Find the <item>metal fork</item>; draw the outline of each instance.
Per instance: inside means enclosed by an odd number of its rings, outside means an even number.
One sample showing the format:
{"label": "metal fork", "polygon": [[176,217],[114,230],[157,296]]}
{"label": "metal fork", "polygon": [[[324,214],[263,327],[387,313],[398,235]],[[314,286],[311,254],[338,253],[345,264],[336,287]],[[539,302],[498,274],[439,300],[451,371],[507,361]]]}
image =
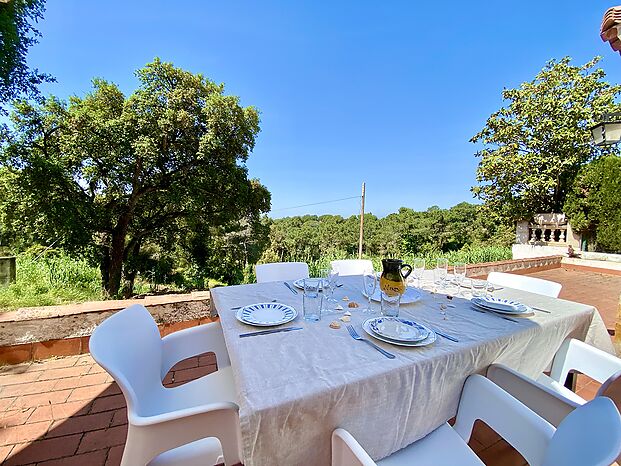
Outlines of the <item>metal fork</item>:
{"label": "metal fork", "polygon": [[372,342],[366,339],[361,337],[356,331],[352,325],[346,325],[348,331],[353,339],[360,341],[366,342],[385,356],[390,359],[395,359],[395,355],[392,354],[386,351]]}

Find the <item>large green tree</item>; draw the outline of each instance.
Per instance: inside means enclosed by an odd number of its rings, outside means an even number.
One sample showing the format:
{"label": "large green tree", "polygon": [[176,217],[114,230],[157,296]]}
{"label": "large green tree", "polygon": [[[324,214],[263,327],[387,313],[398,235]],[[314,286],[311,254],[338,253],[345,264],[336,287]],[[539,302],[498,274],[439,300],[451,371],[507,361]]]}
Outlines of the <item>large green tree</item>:
{"label": "large green tree", "polygon": [[30,47],[37,43],[40,34],[33,24],[42,19],[46,0],[11,0],[0,3],[0,112],[5,113],[4,105],[19,97],[31,98],[39,95],[38,85],[45,81],[50,81],[52,77],[29,67],[27,61],[27,54]]}
{"label": "large green tree", "polygon": [[206,262],[205,252],[209,250],[210,239],[223,235],[246,234],[260,224],[260,214],[270,209],[270,194],[258,181],[249,179],[245,163],[254,145],[260,127],[257,109],[240,106],[239,98],[224,94],[224,88],[200,74],[193,74],[157,59],[136,72],[140,87],[127,98],[116,85],[100,79],[94,80],[92,92],[84,97],[72,97],[67,104],[51,97],[40,106],[23,101],[18,104],[12,117],[13,129],[4,144],[2,165],[11,173],[14,195],[4,205],[4,217],[12,219],[14,227],[47,244],[54,242],[67,249],[87,251],[99,258],[104,286],[111,296],[119,293],[125,265],[131,282],[142,247],[148,242],[160,244],[168,251],[178,247]]}
{"label": "large green tree", "polygon": [[589,128],[603,113],[618,110],[615,98],[621,91],[621,86],[606,83],[603,69],[596,68],[599,57],[581,66],[572,66],[569,56],[557,61],[550,61],[537,75],[533,81],[523,83],[518,89],[505,89],[502,95],[507,104],[489,117],[484,128],[471,139],[475,143],[482,143],[483,148],[476,154],[480,159],[477,171],[477,180],[480,184],[472,189],[475,196],[484,201],[489,209],[504,219],[512,220],[529,217],[538,212],[558,212],[562,210],[566,195],[580,167],[607,152],[592,144]]}
{"label": "large green tree", "polygon": [[615,253],[621,252],[621,157],[614,155],[609,155],[590,163],[581,169],[568,195],[564,210],[569,217],[572,227],[588,237],[595,243],[597,249]]}

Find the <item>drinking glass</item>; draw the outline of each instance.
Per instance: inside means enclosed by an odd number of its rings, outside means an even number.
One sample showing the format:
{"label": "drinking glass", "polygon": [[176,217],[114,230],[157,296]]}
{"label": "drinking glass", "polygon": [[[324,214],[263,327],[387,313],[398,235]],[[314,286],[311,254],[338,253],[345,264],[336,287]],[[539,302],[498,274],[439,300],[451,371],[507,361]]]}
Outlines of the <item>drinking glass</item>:
{"label": "drinking glass", "polygon": [[399,317],[399,310],[401,295],[399,294],[393,295],[389,295],[384,292],[381,292],[381,314],[387,317]]}
{"label": "drinking glass", "polygon": [[309,321],[319,321],[321,318],[322,301],[323,297],[319,292],[322,279],[308,278],[303,280],[304,284],[303,305],[303,319]]}
{"label": "drinking glass", "polygon": [[[324,304],[327,308],[330,306],[335,306],[340,303],[334,298],[334,292],[336,287],[339,274],[331,269],[327,268],[321,270],[322,285]],[[336,310],[324,309],[325,311],[332,312],[336,312]]]}
{"label": "drinking glass", "polygon": [[487,293],[487,281],[483,280],[474,280],[474,278],[471,282],[471,286],[472,296],[482,298],[486,297]]}
{"label": "drinking glass", "polygon": [[366,271],[363,276],[363,285],[365,293],[366,294],[368,303],[366,308],[362,310],[364,314],[365,313],[370,313],[375,312],[371,307],[371,298],[374,294],[376,290],[378,281],[377,276],[374,271]]}
{"label": "drinking glass", "polygon": [[443,290],[445,290],[448,267],[448,260],[444,258],[438,258],[436,262],[436,268],[434,272],[434,282],[439,285],[440,285]]}
{"label": "drinking glass", "polygon": [[425,269],[425,262],[424,258],[415,258],[412,264],[414,277],[417,279],[417,287],[420,288],[421,286],[421,280],[423,276]]}
{"label": "drinking glass", "polygon": [[466,271],[467,265],[463,262],[456,262],[453,267],[453,271],[455,278],[456,283],[457,281],[458,291],[457,296],[461,296],[461,288],[466,276]]}

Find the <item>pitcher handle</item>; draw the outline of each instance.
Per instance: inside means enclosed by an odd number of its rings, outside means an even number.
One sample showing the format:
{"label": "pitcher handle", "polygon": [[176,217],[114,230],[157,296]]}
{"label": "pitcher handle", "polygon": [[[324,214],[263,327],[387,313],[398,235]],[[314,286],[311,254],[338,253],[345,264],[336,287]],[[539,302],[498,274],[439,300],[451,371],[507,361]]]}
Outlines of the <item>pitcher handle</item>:
{"label": "pitcher handle", "polygon": [[[411,274],[412,270],[413,270],[411,265],[407,264],[403,264],[401,267],[400,272],[403,278],[404,279],[405,279]],[[406,273],[403,272],[404,269],[407,269]]]}

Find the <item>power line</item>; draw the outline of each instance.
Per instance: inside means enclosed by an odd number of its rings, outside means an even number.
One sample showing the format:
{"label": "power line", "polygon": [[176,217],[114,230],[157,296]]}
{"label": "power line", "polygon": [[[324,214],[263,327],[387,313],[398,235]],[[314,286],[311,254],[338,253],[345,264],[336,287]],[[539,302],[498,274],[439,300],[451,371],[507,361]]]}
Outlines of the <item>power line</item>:
{"label": "power line", "polygon": [[318,205],[331,203],[343,201],[353,199],[360,199],[361,197],[362,196],[358,195],[356,196],[326,201],[295,206],[289,207],[273,210],[270,212],[277,212],[281,211],[294,209],[298,208]]}

